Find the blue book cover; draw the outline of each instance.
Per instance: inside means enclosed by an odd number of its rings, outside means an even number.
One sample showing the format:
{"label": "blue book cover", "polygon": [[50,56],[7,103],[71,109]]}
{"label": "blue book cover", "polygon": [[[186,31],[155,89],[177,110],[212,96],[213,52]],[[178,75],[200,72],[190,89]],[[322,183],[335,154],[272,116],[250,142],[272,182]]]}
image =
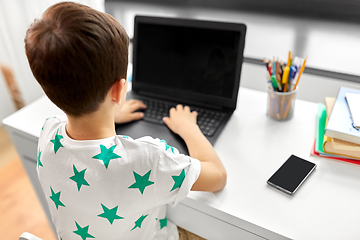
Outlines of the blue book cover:
{"label": "blue book cover", "polygon": [[345,93],[360,93],[360,90],[345,87],[341,87],[338,94],[331,114],[327,125],[325,131],[325,135],[334,138],[358,144],[360,144],[360,129],[355,128],[352,120],[350,111],[347,103]]}

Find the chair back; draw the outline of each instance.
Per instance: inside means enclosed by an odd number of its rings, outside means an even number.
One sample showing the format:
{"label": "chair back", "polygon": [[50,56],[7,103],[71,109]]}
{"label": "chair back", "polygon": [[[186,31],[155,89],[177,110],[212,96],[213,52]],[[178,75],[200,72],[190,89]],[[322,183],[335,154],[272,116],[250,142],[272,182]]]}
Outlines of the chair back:
{"label": "chair back", "polygon": [[25,232],[20,236],[19,240],[43,240],[30,233],[26,232]]}

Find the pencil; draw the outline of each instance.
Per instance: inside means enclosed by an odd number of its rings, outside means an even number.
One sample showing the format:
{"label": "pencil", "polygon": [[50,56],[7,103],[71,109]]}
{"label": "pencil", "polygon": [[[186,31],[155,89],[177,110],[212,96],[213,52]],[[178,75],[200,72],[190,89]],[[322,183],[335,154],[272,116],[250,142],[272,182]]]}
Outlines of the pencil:
{"label": "pencil", "polygon": [[277,82],[281,82],[281,72],[279,60],[277,58],[276,63],[276,79],[279,81]]}
{"label": "pencil", "polygon": [[297,80],[294,86],[293,90],[295,90],[299,82],[302,72],[304,71],[307,58],[306,56],[304,60],[304,61],[301,67]]}

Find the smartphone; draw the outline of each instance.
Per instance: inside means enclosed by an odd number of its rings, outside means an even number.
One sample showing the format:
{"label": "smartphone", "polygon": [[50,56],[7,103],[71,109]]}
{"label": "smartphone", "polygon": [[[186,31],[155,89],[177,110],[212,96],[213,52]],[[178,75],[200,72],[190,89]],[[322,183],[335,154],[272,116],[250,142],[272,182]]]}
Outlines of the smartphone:
{"label": "smartphone", "polygon": [[291,155],[279,169],[268,179],[267,183],[272,186],[286,193],[291,195],[295,193],[300,186],[307,178],[313,171],[316,167],[316,164],[303,159],[294,155]]}

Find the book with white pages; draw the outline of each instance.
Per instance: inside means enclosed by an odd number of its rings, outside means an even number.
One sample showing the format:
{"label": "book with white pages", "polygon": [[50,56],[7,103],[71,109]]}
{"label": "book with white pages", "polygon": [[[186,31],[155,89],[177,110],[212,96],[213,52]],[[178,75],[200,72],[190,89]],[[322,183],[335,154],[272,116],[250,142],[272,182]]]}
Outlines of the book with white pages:
{"label": "book with white pages", "polygon": [[338,94],[332,111],[328,122],[325,131],[325,135],[327,136],[345,141],[351,142],[356,144],[360,144],[360,129],[354,127],[349,108],[346,99],[345,94],[348,93],[360,94],[360,90],[345,87],[341,87]]}
{"label": "book with white pages", "polygon": [[360,94],[358,93],[350,93],[348,92],[344,95],[346,95],[346,99],[349,107],[353,123],[356,128],[360,128]]}

